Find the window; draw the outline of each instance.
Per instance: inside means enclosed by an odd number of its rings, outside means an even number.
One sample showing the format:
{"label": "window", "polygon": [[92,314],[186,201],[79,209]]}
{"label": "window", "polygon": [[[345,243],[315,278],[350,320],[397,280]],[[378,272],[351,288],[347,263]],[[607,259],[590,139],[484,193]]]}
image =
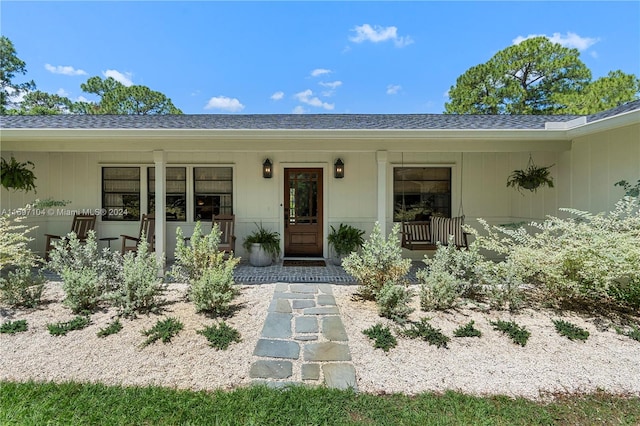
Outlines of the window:
{"label": "window", "polygon": [[394,169],[393,195],[394,203],[394,221],[418,221],[427,220],[431,216],[438,216],[451,217],[451,167],[399,167]]}
{"label": "window", "polygon": [[[186,167],[166,167],[166,221],[186,221]],[[148,168],[148,213],[155,213],[155,167]]]}
{"label": "window", "polygon": [[140,167],[104,167],[102,170],[102,206],[104,213],[101,220],[112,221],[138,221],[140,218]]}
{"label": "window", "polygon": [[196,167],[193,169],[194,179],[194,220],[211,220],[213,215],[224,214],[233,214],[232,205],[233,179],[232,167]]}

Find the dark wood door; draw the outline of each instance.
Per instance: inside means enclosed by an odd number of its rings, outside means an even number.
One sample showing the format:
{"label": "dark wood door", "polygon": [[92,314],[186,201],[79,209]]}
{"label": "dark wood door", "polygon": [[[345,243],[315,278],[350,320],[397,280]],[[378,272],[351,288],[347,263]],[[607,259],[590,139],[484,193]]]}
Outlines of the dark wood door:
{"label": "dark wood door", "polygon": [[323,202],[322,198],[323,190],[323,170],[319,168],[285,168],[285,192],[284,197],[285,203],[284,244],[285,256],[323,256]]}

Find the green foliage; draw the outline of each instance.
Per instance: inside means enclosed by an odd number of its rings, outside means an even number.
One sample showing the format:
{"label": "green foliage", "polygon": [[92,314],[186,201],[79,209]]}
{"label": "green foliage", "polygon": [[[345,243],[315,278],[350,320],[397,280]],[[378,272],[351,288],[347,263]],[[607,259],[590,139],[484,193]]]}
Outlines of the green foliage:
{"label": "green foliage", "polygon": [[421,307],[424,311],[449,309],[456,305],[460,297],[470,297],[480,291],[480,287],[486,282],[486,277],[494,266],[492,262],[486,259],[480,254],[478,245],[470,243],[468,250],[460,250],[451,242],[447,246],[439,245],[435,253],[431,258],[425,256],[423,262],[428,266],[415,274],[421,285],[420,294]]}
{"label": "green foliage", "polygon": [[552,320],[556,330],[559,334],[566,337],[571,340],[579,340],[586,341],[590,334],[588,331],[581,328],[576,325],[566,321],[562,320]]}
{"label": "green foliage", "polygon": [[18,97],[23,93],[28,92],[35,89],[36,85],[33,81],[22,83],[16,83],[13,81],[17,74],[26,74],[27,71],[25,62],[18,58],[17,53],[13,44],[6,36],[0,36],[0,115],[4,115],[8,113],[9,109],[12,105],[12,98]]}
{"label": "green foliage", "polygon": [[347,224],[341,223],[337,230],[331,225],[331,231],[327,238],[329,245],[332,246],[337,256],[346,255],[359,249],[364,243],[364,237],[365,231],[359,229]]}
{"label": "green foliage", "polygon": [[222,321],[220,324],[209,326],[196,332],[206,337],[210,345],[218,350],[226,350],[232,342],[241,342],[241,337],[238,331]]}
{"label": "green foliage", "polygon": [[458,327],[454,332],[454,337],[481,337],[482,333],[474,325],[474,321],[472,320],[466,324]]}
{"label": "green foliage", "polygon": [[386,283],[400,283],[409,271],[411,264],[411,259],[402,259],[402,250],[400,246],[400,224],[396,223],[387,240],[382,236],[379,225],[376,221],[370,237],[363,243],[362,253],[353,252],[343,260],[342,266],[347,273],[355,278],[360,283],[359,292],[362,297],[369,300],[376,300],[379,292]]}
{"label": "green foliage", "polygon": [[367,329],[363,330],[363,334],[364,334],[371,339],[374,340],[374,348],[379,348],[386,352],[393,348],[397,346],[397,339],[393,335],[390,330],[388,326],[384,326],[380,323],[378,323],[373,326]]}
{"label": "green foliage", "polygon": [[30,92],[25,95],[20,103],[20,109],[12,112],[13,114],[22,115],[53,115],[69,113],[71,111],[73,103],[69,98],[55,94],[48,93],[37,90]]}
{"label": "green foliage", "polygon": [[640,342],[640,327],[635,325],[630,325],[632,326],[624,328],[620,327],[615,327],[617,333],[620,334],[624,335],[630,338],[639,342]]}
{"label": "green foliage", "polygon": [[35,266],[37,263],[37,259],[34,253],[29,249],[28,244],[33,239],[26,235],[37,227],[29,227],[20,223],[27,216],[19,216],[12,220],[9,215],[0,215],[0,272],[8,267],[17,266],[22,267]]}
{"label": "green foliage", "polygon": [[243,243],[243,247],[250,253],[252,244],[256,243],[261,244],[263,249],[268,253],[274,257],[280,256],[280,236],[278,232],[266,230],[261,224],[256,223],[257,229],[246,237]]}
{"label": "green foliage", "polygon": [[218,250],[221,236],[219,226],[216,222],[210,233],[204,236],[202,234],[200,221],[197,221],[193,233],[188,243],[185,242],[183,233],[180,227],[177,228],[176,235],[175,263],[170,274],[177,279],[190,283],[200,278],[206,269],[219,267],[224,261],[224,254]]}
{"label": "green foliage", "polygon": [[126,317],[135,317],[136,313],[142,313],[157,312],[163,301],[160,297],[167,287],[158,276],[160,265],[154,253],[150,253],[146,241],[142,239],[135,253],[130,251],[123,256],[122,275],[115,288],[106,298]]}
{"label": "green foliage", "polygon": [[19,332],[23,332],[28,330],[27,320],[17,320],[15,321],[8,321],[0,325],[0,334],[14,334]]}
{"label": "green foliage", "polygon": [[403,331],[403,335],[413,339],[419,338],[439,348],[446,348],[450,338],[442,333],[441,330],[434,327],[429,323],[429,319],[424,317],[419,320],[421,321],[411,323],[409,328]]}
{"label": "green foliage", "polygon": [[156,341],[159,340],[166,344],[184,328],[184,324],[177,319],[172,317],[170,317],[163,320],[158,320],[156,324],[151,329],[143,331],[143,334],[148,337],[142,345],[143,346],[147,346]]}
{"label": "green foliage", "polygon": [[181,110],[175,107],[170,99],[160,92],[154,91],[145,86],[137,85],[126,86],[111,77],[105,79],[95,76],[88,79],[86,83],[81,84],[81,89],[85,92],[97,95],[100,99],[98,103],[79,102],[73,105],[73,112],[84,114],[142,115],[169,114],[182,114]]}
{"label": "green foliage", "polygon": [[217,315],[221,315],[225,314],[229,311],[231,302],[239,293],[233,278],[233,270],[239,260],[237,258],[232,262],[228,261],[216,268],[209,268],[205,269],[202,276],[192,283],[189,292],[189,299],[195,304],[196,312],[205,312]]}
{"label": "green foliage", "polygon": [[543,167],[536,166],[533,161],[532,157],[530,157],[527,168],[522,170],[514,170],[507,180],[507,187],[513,187],[519,190],[524,189],[532,192],[536,192],[538,188],[547,185],[550,189],[554,187],[553,179],[550,175],[550,169],[554,165]]}
{"label": "green foliage", "polygon": [[376,302],[380,316],[388,318],[401,323],[405,321],[407,317],[414,310],[408,306],[414,293],[404,285],[400,285],[391,283],[386,283],[380,290],[377,296]]}
{"label": "green foliage", "polygon": [[123,327],[119,319],[116,319],[110,323],[104,328],[102,328],[98,331],[97,336],[100,337],[106,337],[110,335],[115,334],[121,331]]}
{"label": "green foliage", "polygon": [[122,259],[120,255],[105,248],[101,253],[98,249],[94,231],[89,231],[86,242],[79,241],[75,233],[70,233],[59,241],[54,242],[55,248],[50,254],[49,268],[60,275],[63,281],[63,288],[66,294],[64,303],[75,313],[87,310],[91,311],[96,309],[105,295],[115,288],[115,283],[122,280]]}
{"label": "green foliage", "polygon": [[509,336],[513,342],[521,346],[525,346],[530,336],[530,332],[524,327],[519,325],[512,321],[508,322],[500,320],[495,321],[491,321],[490,323],[496,331],[500,331]]}
{"label": "green foliage", "polygon": [[9,162],[2,158],[0,158],[0,185],[8,190],[12,189],[16,191],[25,191],[23,192],[35,191],[35,183],[36,177],[32,170],[33,170],[35,166],[33,162],[29,161],[23,162],[19,162],[12,156]]}
{"label": "green foliage", "polygon": [[634,197],[640,197],[640,178],[636,183],[635,185],[631,185],[630,183],[625,180],[622,180],[615,183],[614,186],[619,186],[623,188],[625,192],[625,196]]}
{"label": "green foliage", "polygon": [[34,274],[29,266],[19,266],[13,271],[9,271],[6,278],[0,278],[0,294],[5,302],[12,306],[21,306],[33,308],[40,304],[41,298],[45,285],[46,280],[42,273],[39,271]]}
{"label": "green foliage", "polygon": [[78,330],[85,328],[90,324],[90,317],[82,315],[79,315],[70,321],[66,322],[61,322],[46,324],[50,334],[54,336],[62,336],[66,335],[69,331]]}
{"label": "green foliage", "polygon": [[607,75],[589,83],[582,91],[569,93],[562,97],[558,96],[558,102],[565,106],[562,113],[569,114],[586,115],[611,109],[631,101],[638,99],[638,94],[640,91],[640,79],[636,76],[632,74],[627,74],[619,70],[614,71],[610,71]]}

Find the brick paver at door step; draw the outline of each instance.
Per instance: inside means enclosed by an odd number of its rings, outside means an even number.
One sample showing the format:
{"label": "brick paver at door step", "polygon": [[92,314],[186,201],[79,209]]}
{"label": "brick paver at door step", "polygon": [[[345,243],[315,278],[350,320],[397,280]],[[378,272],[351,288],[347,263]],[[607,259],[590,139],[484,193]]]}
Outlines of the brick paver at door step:
{"label": "brick paver at door step", "polygon": [[254,358],[249,374],[257,382],[261,382],[276,387],[294,383],[300,383],[320,385],[324,384],[328,387],[344,389],[349,388],[357,389],[355,369],[351,361],[347,335],[330,284],[277,283],[262,331],[253,354]]}

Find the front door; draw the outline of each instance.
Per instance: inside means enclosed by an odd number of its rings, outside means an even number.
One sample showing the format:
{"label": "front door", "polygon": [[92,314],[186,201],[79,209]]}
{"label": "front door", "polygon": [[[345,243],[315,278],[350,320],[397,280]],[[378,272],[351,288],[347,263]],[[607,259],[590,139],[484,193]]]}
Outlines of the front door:
{"label": "front door", "polygon": [[323,209],[322,199],[323,189],[323,170],[319,168],[285,168],[285,190],[284,197],[285,203],[284,244],[285,256],[293,257],[298,256],[321,257],[323,253],[323,219],[322,215]]}

